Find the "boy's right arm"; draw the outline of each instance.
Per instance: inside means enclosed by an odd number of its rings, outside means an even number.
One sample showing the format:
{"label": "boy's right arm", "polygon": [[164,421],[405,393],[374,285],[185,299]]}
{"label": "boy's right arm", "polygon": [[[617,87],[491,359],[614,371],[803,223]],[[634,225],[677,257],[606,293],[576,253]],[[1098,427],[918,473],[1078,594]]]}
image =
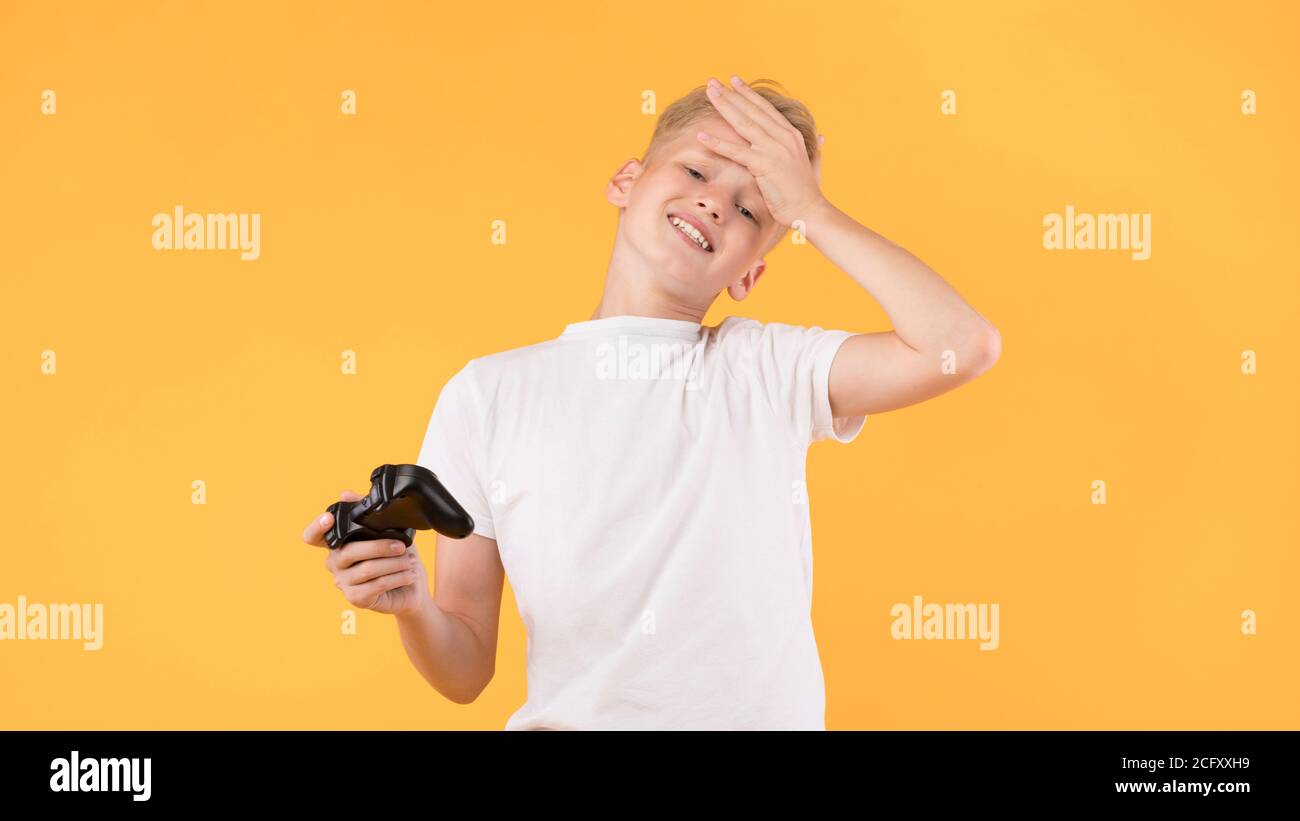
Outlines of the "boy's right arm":
{"label": "boy's right arm", "polygon": [[[498,627],[504,575],[495,540],[473,534],[457,541],[438,535],[435,568],[437,594],[431,598],[424,568],[419,562],[415,543],[403,550],[400,558],[391,558],[385,541],[353,542],[327,555],[326,566],[351,604],[396,615],[404,648],[419,673],[439,692],[456,703],[471,703],[489,683],[495,671]],[[326,548],[323,535],[332,524],[332,516],[325,514],[313,520],[304,531],[304,542]],[[356,501],[363,497],[347,490],[340,497],[342,501]],[[404,564],[409,554],[414,564]]]}
{"label": "boy's right arm", "polygon": [[494,677],[504,573],[495,540],[472,533],[458,541],[437,533],[434,597],[422,596],[423,607],[415,611],[397,614],[399,630],[407,655],[426,680],[443,695],[458,703],[471,703]]}

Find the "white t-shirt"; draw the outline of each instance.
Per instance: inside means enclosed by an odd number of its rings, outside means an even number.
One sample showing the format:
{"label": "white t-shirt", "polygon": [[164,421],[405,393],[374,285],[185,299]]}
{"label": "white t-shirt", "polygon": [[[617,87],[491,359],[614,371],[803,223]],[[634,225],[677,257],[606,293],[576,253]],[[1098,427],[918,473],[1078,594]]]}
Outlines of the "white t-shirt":
{"label": "white t-shirt", "polygon": [[866,417],[831,418],[828,373],[839,346],[852,333],[729,317],[715,327],[677,319],[623,315],[569,324],[557,339],[473,359],[444,385],[433,412],[418,462],[433,471],[474,519],[476,533],[495,540],[527,633],[527,701],[509,719],[504,729],[825,729],[825,687],[811,619],[812,573],[811,528],[805,481],[806,447],[822,438],[851,443]]}

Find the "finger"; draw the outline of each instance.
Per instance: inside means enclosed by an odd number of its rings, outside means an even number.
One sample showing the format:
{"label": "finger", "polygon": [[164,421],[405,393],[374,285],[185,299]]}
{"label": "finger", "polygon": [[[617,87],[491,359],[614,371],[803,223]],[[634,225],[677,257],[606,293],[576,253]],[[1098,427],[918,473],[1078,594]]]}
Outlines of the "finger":
{"label": "finger", "polygon": [[342,588],[346,599],[352,604],[359,607],[367,608],[374,604],[381,594],[392,589],[414,583],[416,579],[415,571],[407,570],[396,573],[390,573],[357,586],[350,586]]}
{"label": "finger", "polygon": [[[310,545],[321,547],[329,547],[328,543],[324,540],[324,535],[334,523],[334,519],[332,513],[326,512],[310,523],[304,531],[303,540]],[[359,501],[362,497],[350,490],[344,490],[340,497],[341,501],[350,502]]]}
{"label": "finger", "polygon": [[774,105],[736,75],[733,75],[730,81],[731,87],[735,92],[737,98],[756,121],[775,130],[774,136],[790,136],[799,134],[798,130],[776,109]]}
{"label": "finger", "polygon": [[406,549],[402,541],[383,539],[352,541],[331,553],[330,560],[335,571],[342,570],[364,560],[402,555]]}
{"label": "finger", "polygon": [[329,547],[324,540],[323,536],[333,524],[333,515],[327,512],[314,519],[305,529],[303,535],[303,541],[313,546],[324,547]]}
{"label": "finger", "polygon": [[768,118],[735,90],[728,89],[720,83],[716,86],[710,84],[707,93],[717,110],[733,127],[740,134],[752,142],[760,142],[766,140],[775,140],[783,143],[788,140],[788,135],[783,134],[775,123],[762,124]]}
{"label": "finger", "polygon": [[373,579],[389,574],[414,569],[416,563],[414,556],[404,556],[371,559],[357,563],[346,569],[339,572],[336,577],[336,586],[343,587],[361,585]]}
{"label": "finger", "polygon": [[747,167],[752,156],[751,147],[743,147],[735,143],[724,140],[707,131],[699,131],[696,138],[703,144],[712,150]]}

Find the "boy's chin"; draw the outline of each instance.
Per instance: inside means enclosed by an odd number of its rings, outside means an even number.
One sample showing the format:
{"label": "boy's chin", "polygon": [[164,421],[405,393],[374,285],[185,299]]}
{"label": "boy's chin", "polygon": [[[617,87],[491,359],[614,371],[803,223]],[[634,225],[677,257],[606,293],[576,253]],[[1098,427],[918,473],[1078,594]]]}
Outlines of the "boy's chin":
{"label": "boy's chin", "polygon": [[679,277],[698,281],[701,276],[712,269],[716,255],[694,250],[684,245],[680,239],[670,236],[656,248],[661,270],[670,272]]}

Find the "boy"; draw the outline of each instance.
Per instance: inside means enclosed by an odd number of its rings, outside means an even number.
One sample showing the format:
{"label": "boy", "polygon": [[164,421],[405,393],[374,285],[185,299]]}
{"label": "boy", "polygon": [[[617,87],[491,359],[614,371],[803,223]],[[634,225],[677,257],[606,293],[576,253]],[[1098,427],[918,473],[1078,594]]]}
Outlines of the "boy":
{"label": "boy", "polygon": [[[961,385],[989,368],[1001,352],[998,332],[925,264],[834,208],[819,191],[820,139],[807,108],[795,100],[732,76],[730,88],[711,79],[661,114],[644,161],[629,160],[608,183],[607,199],[621,211],[603,295],[589,320],[568,324],[556,339],[472,360],[447,382],[438,398],[419,457],[475,519],[475,532],[459,542],[438,536],[433,597],[415,549],[384,541],[356,542],[328,555],[327,566],[352,605],[395,614],[403,644],[414,665],[434,688],[457,703],[471,703],[493,677],[503,576],[508,574],[527,633],[527,702],[510,717],[504,729],[824,729],[824,681],[811,621],[812,558],[809,507],[802,494],[807,446],[824,438],[851,443],[869,415],[911,405]],[[797,220],[808,241],[882,303],[896,330],[862,335],[731,317],[710,328],[701,319],[722,289],[741,301],[755,288],[766,266],[762,258]],[[328,513],[303,533],[313,545],[330,523]]]}

